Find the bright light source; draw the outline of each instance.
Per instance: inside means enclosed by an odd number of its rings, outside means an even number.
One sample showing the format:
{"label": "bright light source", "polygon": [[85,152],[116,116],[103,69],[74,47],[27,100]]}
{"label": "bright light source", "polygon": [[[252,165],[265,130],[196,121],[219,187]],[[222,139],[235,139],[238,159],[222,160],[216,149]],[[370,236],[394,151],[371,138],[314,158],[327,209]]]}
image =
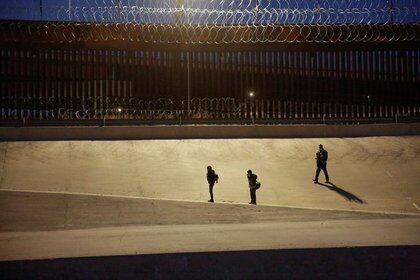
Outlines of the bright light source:
{"label": "bright light source", "polygon": [[118,112],[122,112],[122,109],[120,108],[117,109]]}
{"label": "bright light source", "polygon": [[252,92],[249,92],[249,96],[252,97],[254,96],[254,92],[250,91]]}

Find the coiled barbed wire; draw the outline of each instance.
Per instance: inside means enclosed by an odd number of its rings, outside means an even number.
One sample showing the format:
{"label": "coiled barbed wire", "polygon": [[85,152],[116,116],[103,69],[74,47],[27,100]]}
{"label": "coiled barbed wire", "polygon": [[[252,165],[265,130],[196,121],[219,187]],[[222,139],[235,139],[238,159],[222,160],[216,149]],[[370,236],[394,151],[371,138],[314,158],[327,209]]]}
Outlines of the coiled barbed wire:
{"label": "coiled barbed wire", "polygon": [[46,41],[57,42],[106,41],[121,40],[146,43],[173,43],[206,44],[288,42],[384,42],[418,40],[420,0],[58,0],[54,1],[38,0],[11,0],[0,3],[1,29],[5,35],[5,41],[23,41],[35,38]]}
{"label": "coiled barbed wire", "polygon": [[355,118],[359,119],[372,118],[415,117],[417,121],[420,114],[420,104],[397,105],[393,104],[349,103],[329,103],[313,101],[275,100],[257,100],[226,98],[192,98],[189,110],[187,104],[187,100],[162,99],[148,100],[137,98],[112,97],[83,99],[79,98],[60,98],[52,97],[48,98],[36,97],[2,97],[0,101],[0,120],[17,120],[21,119],[32,120],[69,120],[92,119],[131,119],[156,120],[179,119],[179,118],[208,120],[215,119],[233,119],[253,117],[264,119],[294,119],[339,118]]}

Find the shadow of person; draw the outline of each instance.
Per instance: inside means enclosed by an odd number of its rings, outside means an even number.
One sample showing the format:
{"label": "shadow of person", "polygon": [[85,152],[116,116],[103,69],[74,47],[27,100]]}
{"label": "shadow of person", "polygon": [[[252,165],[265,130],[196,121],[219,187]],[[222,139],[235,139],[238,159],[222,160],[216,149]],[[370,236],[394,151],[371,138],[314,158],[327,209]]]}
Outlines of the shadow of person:
{"label": "shadow of person", "polygon": [[346,191],[330,182],[330,185],[319,183],[317,184],[324,186],[333,191],[344,197],[347,200],[351,202],[355,202],[360,204],[364,204],[365,202],[364,200],[355,195],[351,193]]}

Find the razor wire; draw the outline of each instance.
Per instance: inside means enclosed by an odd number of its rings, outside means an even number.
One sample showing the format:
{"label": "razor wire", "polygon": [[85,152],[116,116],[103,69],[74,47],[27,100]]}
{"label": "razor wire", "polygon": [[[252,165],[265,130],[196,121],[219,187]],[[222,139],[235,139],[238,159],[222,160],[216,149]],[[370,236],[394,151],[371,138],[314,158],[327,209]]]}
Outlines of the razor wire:
{"label": "razor wire", "polygon": [[193,118],[205,119],[210,117],[219,116],[232,116],[237,115],[243,106],[243,101],[232,98],[192,98],[191,103],[190,110],[188,110],[188,100],[176,100],[168,98],[162,98],[150,100],[145,100],[140,98],[114,97],[78,98],[35,97],[4,97],[0,99],[0,119],[16,118],[37,119],[55,119],[60,118],[67,119],[102,118],[151,119],[171,119],[189,116]]}
{"label": "razor wire", "polygon": [[260,119],[280,119],[359,118],[420,117],[420,106],[416,104],[401,105],[359,102],[353,103],[324,102],[310,101],[241,99],[227,98],[192,98],[189,110],[186,100],[177,100],[166,98],[147,100],[130,97],[64,98],[51,97],[47,98],[19,97],[2,97],[0,101],[0,120],[68,120],[95,119],[160,120],[192,119],[201,120],[253,118]]}
{"label": "razor wire", "polygon": [[315,42],[382,42],[418,40],[420,0],[414,0],[25,0],[12,0],[0,2],[0,27],[5,35],[5,40],[20,41],[35,37],[45,41],[70,43],[84,41],[111,41],[120,40],[147,43],[225,44],[230,43]]}

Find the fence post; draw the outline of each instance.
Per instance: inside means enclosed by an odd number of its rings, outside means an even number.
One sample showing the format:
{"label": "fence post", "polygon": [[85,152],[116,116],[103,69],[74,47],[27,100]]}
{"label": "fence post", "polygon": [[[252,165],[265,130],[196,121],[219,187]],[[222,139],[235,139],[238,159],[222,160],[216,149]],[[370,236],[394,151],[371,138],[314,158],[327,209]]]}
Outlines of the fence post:
{"label": "fence post", "polygon": [[321,103],[317,102],[317,117],[320,118],[321,117],[320,112],[320,104]]}
{"label": "fence post", "polygon": [[220,115],[221,119],[225,119],[226,115],[225,117],[225,103],[223,99],[217,99],[217,101],[219,105]]}
{"label": "fence post", "polygon": [[317,110],[318,104],[314,102],[312,104],[312,118],[316,118],[317,116]]}
{"label": "fence post", "polygon": [[[230,99],[227,99],[225,102],[225,112],[226,110],[225,114],[226,118],[230,119],[231,116],[230,113],[231,104]],[[192,112],[192,109],[191,110]]]}
{"label": "fence post", "polygon": [[235,114],[236,118],[240,119],[242,115],[242,105],[240,100],[236,100],[235,98],[234,103],[233,114]]}
{"label": "fence post", "polygon": [[275,116],[275,102],[276,101],[272,100],[272,111],[271,118],[273,118],[274,120]]}
{"label": "fence post", "polygon": [[293,103],[291,102],[289,102],[289,118],[293,118]]}
{"label": "fence post", "polygon": [[310,118],[310,106],[308,100],[306,103],[305,101],[306,113],[306,118]]}
{"label": "fence post", "polygon": [[266,100],[265,105],[265,114],[264,114],[266,119],[270,119],[271,112],[270,111],[270,104],[269,100]]}
{"label": "fence post", "polygon": [[260,109],[260,104],[259,100],[256,99],[255,102],[255,117],[256,119],[260,118],[260,113],[259,115],[260,111],[259,113]]}
{"label": "fence post", "polygon": [[283,110],[282,117],[285,118],[287,117],[287,109],[286,105],[287,107],[286,102],[287,101],[283,101],[283,105],[281,106],[283,106]]}
{"label": "fence post", "polygon": [[280,101],[280,107],[279,105],[280,113],[280,118],[282,118],[282,120],[285,116],[285,107],[284,102],[286,101],[282,100],[284,101]]}
{"label": "fence post", "polygon": [[237,117],[236,113],[237,115],[236,108],[237,108],[236,103],[237,102],[236,99],[234,99],[230,102],[230,106],[229,113],[232,118],[236,118]]}
{"label": "fence post", "polygon": [[261,118],[263,118],[264,120],[265,116],[265,109],[264,102],[265,104],[264,100],[262,100],[260,101],[261,113],[260,111]]}
{"label": "fence post", "polygon": [[301,114],[300,118],[303,119],[304,117],[304,104],[305,103],[301,102]]}

